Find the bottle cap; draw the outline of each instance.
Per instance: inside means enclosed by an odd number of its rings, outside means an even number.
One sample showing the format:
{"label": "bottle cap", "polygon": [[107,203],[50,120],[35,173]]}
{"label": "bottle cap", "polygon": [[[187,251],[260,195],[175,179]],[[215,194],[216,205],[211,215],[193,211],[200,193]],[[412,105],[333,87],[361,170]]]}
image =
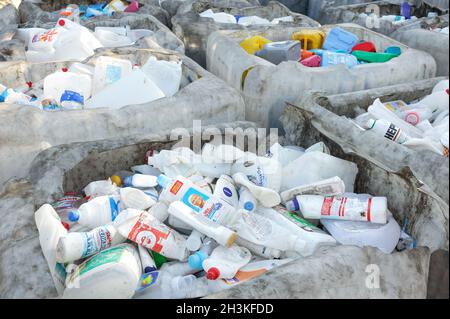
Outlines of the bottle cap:
{"label": "bottle cap", "polygon": [[248,211],[252,211],[254,208],[254,204],[251,202],[245,202],[244,206],[244,210],[245,209]]}
{"label": "bottle cap", "polygon": [[220,270],[215,267],[213,267],[208,270],[206,277],[209,280],[216,280],[218,279],[220,275]]}
{"label": "bottle cap", "polygon": [[296,197],[293,200],[289,201],[288,200],[285,204],[286,209],[290,211],[299,211],[300,209],[298,201]]}
{"label": "bottle cap", "polygon": [[156,267],[147,266],[146,268],[145,266],[144,273],[149,273],[154,271],[157,270]]}
{"label": "bottle cap", "polygon": [[78,211],[76,210],[72,210],[74,211],[71,211],[68,215],[69,220],[73,222],[77,222],[78,221],[80,216]]}
{"label": "bottle cap", "polygon": [[123,186],[122,185],[122,181],[120,177],[116,175],[112,175],[114,176],[110,176],[112,177],[110,178],[112,183],[114,183],[119,187]]}
{"label": "bottle cap", "polygon": [[163,174],[162,174],[158,176],[157,181],[158,185],[162,187],[163,188],[167,188],[168,186],[172,181],[172,179],[167,176]]}
{"label": "bottle cap", "polygon": [[58,23],[60,26],[64,26],[65,25],[65,21],[62,19],[61,18],[58,22]]}
{"label": "bottle cap", "polygon": [[61,221],[62,224],[66,229],[67,230],[69,231],[70,229],[70,225],[68,223]]}
{"label": "bottle cap", "polygon": [[203,268],[202,264],[204,260],[208,257],[204,252],[199,251],[189,256],[188,261],[189,266],[194,269],[202,270]]}
{"label": "bottle cap", "polygon": [[132,185],[132,180],[133,176],[126,176],[123,180],[123,185],[127,187],[133,186]]}

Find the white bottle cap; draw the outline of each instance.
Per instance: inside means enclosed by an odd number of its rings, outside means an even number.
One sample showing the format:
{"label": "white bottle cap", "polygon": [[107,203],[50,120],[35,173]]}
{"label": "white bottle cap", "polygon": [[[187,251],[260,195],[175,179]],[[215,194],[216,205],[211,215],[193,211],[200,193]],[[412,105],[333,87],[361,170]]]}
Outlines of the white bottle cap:
{"label": "white bottle cap", "polygon": [[375,197],[371,198],[371,204],[369,208],[370,210],[368,213],[368,220],[373,223],[384,224],[388,223],[387,222],[387,198],[385,197]]}

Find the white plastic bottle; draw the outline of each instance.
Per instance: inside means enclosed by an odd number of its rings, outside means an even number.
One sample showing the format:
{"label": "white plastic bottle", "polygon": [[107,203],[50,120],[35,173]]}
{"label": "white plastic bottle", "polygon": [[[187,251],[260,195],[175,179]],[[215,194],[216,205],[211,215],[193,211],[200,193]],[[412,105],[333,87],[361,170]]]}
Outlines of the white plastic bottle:
{"label": "white plastic bottle", "polygon": [[115,221],[114,224],[121,235],[147,248],[168,258],[175,259],[182,261],[187,260],[188,255],[188,251],[186,247],[186,238],[161,222],[156,218],[147,212],[133,209],[128,209],[121,212]]}
{"label": "white plastic bottle", "polygon": [[115,220],[120,211],[120,195],[112,195],[110,196],[103,196],[97,197],[83,204],[76,210],[70,212],[68,216],[69,220],[73,222],[77,222],[83,226],[87,227],[91,229],[108,224]]}
{"label": "white plastic bottle", "polygon": [[157,181],[157,177],[152,175],[134,174],[135,175],[128,176],[123,179],[123,185],[127,187],[134,187],[143,188],[154,187],[158,185]]}
{"label": "white plastic bottle", "polygon": [[132,65],[130,61],[106,56],[101,56],[97,58],[95,64],[95,68],[94,72],[92,90],[92,94],[94,95],[108,85],[117,81],[123,77],[131,73],[132,69]]}
{"label": "white plastic bottle", "polygon": [[169,202],[180,201],[191,208],[197,213],[209,219],[222,225],[232,227],[240,217],[240,215],[236,209],[224,201],[215,197],[212,195],[207,193],[202,189],[187,179],[182,176],[178,176],[174,181],[163,174],[158,177],[158,184],[164,189],[160,195],[161,200]]}
{"label": "white plastic bottle", "polygon": [[194,269],[199,270],[199,271],[203,269],[202,265],[204,260],[206,260],[210,255],[213,250],[218,246],[216,242],[211,239],[206,239],[203,244],[201,248],[197,251],[189,256],[188,261],[189,266]]}
{"label": "white plastic bottle", "polygon": [[95,27],[94,34],[99,41],[101,42],[104,47],[118,47],[132,45],[134,41],[128,36],[130,29],[128,25],[123,27]]}
{"label": "white plastic bottle", "polygon": [[244,209],[250,212],[254,211],[257,207],[257,201],[253,195],[247,187],[243,186],[242,185],[239,189],[239,195],[238,208],[240,209]]}
{"label": "white plastic bottle", "polygon": [[203,268],[207,274],[207,279],[212,280],[216,280],[220,278],[231,278],[235,276],[239,269],[248,264],[251,258],[251,252],[246,248],[237,246],[236,244],[232,246],[227,248],[228,247],[219,246],[213,250],[211,254],[207,259],[203,261]]}
{"label": "white plastic bottle", "polygon": [[378,135],[388,139],[399,144],[403,144],[410,139],[409,136],[404,133],[400,128],[389,122],[385,120],[381,119],[377,120],[369,119],[366,125],[366,129],[374,132]]}
{"label": "white plastic bottle", "polygon": [[433,114],[431,110],[427,108],[415,108],[405,111],[401,112],[399,115],[404,121],[414,126],[418,124],[423,121],[428,120],[432,117]]}
{"label": "white plastic bottle", "polygon": [[272,158],[278,161],[284,166],[288,164],[299,157],[303,155],[305,150],[303,148],[290,146],[284,147],[279,144],[280,143],[276,143],[271,146],[269,151],[266,156],[267,157]]}
{"label": "white plastic bottle", "polygon": [[173,215],[171,214],[170,213],[167,219],[167,222],[171,227],[184,234],[189,234],[194,230],[192,227]]}
{"label": "white plastic bottle", "polygon": [[83,190],[84,194],[88,197],[93,198],[101,196],[104,196],[116,194],[119,190],[116,184],[112,183],[111,179],[106,180],[94,181],[88,184]]}
{"label": "white plastic bottle", "polygon": [[157,269],[155,262],[153,258],[150,254],[148,250],[144,247],[140,245],[138,245],[139,254],[142,266],[143,273],[148,273],[154,271],[158,270]]}
{"label": "white plastic bottle", "polygon": [[258,202],[265,207],[272,207],[278,205],[281,201],[280,195],[272,189],[260,186],[258,186],[250,181],[247,176],[242,173],[235,173],[232,177],[236,184],[242,186],[246,187],[251,193],[258,201]]}
{"label": "white plastic bottle", "polygon": [[449,95],[448,88],[444,90],[437,90],[431,94],[427,96],[421,100],[416,105],[424,106],[428,107],[430,111],[434,112],[449,109]]}
{"label": "white plastic bottle", "polygon": [[169,216],[168,210],[168,206],[166,203],[159,201],[158,201],[149,209],[149,213],[159,220],[161,222],[165,222]]}
{"label": "white plastic bottle", "polygon": [[359,196],[355,194],[347,194],[339,196],[333,196],[303,195],[297,196],[294,200],[286,203],[286,208],[292,211],[300,211],[305,219],[335,219],[342,220],[363,221],[381,224],[386,224],[387,218],[387,201],[386,197],[372,197],[368,198]]}
{"label": "white plastic bottle", "polygon": [[226,202],[233,207],[237,207],[238,205],[238,194],[232,178],[230,176],[226,175],[221,175],[219,179],[217,180],[213,194],[215,197],[220,198]]}
{"label": "white plastic bottle", "polygon": [[35,212],[34,217],[39,234],[39,241],[44,256],[48,264],[49,269],[57,291],[60,296],[63,293],[65,285],[66,273],[64,266],[56,261],[56,248],[60,238],[66,236],[68,232],[62,224],[58,215],[51,205],[47,204],[44,204]]}
{"label": "white plastic bottle", "polygon": [[92,84],[91,78],[87,75],[78,73],[68,72],[62,72],[58,71],[45,77],[44,82],[44,97],[56,100],[65,109],[82,109],[86,100],[90,97]]}
{"label": "white plastic bottle", "polygon": [[186,247],[187,247],[189,251],[198,251],[202,245],[203,242],[206,237],[205,235],[198,231],[194,229],[189,236],[186,241]]}
{"label": "white plastic bottle", "polygon": [[265,217],[259,214],[243,212],[243,217],[240,221],[237,227],[237,232],[238,236],[254,244],[279,250],[283,252],[292,250],[300,252],[304,250],[307,243],[302,238],[290,233],[286,233],[285,229],[272,220]]}
{"label": "white plastic bottle", "polygon": [[123,204],[126,208],[132,208],[136,209],[145,210],[152,206],[157,202],[153,198],[141,190],[135,188],[129,187],[125,187],[120,189],[120,194],[121,200]]}
{"label": "white plastic bottle", "polygon": [[444,91],[448,89],[449,89],[449,80],[447,79],[448,80],[443,80],[436,84],[432,91],[432,93],[438,92],[440,91]]}
{"label": "white plastic bottle", "polygon": [[79,299],[83,298],[90,299],[122,299],[131,298],[134,294],[142,273],[138,251],[132,244],[122,244],[102,251],[87,260],[81,264],[67,277],[66,284],[66,288],[63,295],[64,299]]}
{"label": "white plastic bottle", "polygon": [[109,225],[97,227],[88,232],[70,232],[65,236],[60,238],[56,250],[56,257],[58,261],[62,263],[71,262],[87,257],[91,256],[103,250],[121,243],[125,242],[126,239],[117,232],[113,225],[109,224]]}
{"label": "white plastic bottle", "polygon": [[236,234],[235,232],[196,213],[188,206],[179,201],[174,201],[169,207],[169,214],[173,215],[192,227],[199,232],[213,239],[221,245],[229,247],[233,244],[236,238]]}
{"label": "white plastic bottle", "polygon": [[338,176],[334,176],[336,177],[331,178],[305,185],[298,186],[291,189],[285,191],[280,194],[283,202],[285,202],[294,198],[298,195],[337,195],[345,193],[345,185],[343,181]]}
{"label": "white plastic bottle", "polygon": [[282,253],[280,250],[267,247],[256,244],[253,243],[238,236],[236,240],[236,244],[240,246],[244,247],[248,249],[255,255],[268,259],[276,258],[280,258],[280,257]]}

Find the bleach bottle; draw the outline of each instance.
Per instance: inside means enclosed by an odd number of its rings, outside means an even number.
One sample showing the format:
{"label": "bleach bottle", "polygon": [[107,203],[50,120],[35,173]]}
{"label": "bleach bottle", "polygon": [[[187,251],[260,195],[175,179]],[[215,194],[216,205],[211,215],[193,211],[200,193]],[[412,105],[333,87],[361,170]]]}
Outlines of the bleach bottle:
{"label": "bleach bottle", "polygon": [[121,202],[119,195],[114,195],[112,196],[102,196],[95,198],[88,202],[83,204],[76,210],[70,212],[68,217],[70,221],[77,222],[83,226],[87,227],[91,229],[108,224],[115,220],[121,209],[119,207]]}

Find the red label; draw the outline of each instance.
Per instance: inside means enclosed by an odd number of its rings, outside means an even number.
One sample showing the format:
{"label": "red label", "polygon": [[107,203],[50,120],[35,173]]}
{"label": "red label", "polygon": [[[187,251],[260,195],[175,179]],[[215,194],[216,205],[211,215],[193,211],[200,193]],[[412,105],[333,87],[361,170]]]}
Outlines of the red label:
{"label": "red label", "polygon": [[174,184],[170,190],[171,193],[173,194],[177,194],[179,190],[180,190],[183,185],[183,183],[182,182],[177,180]]}
{"label": "red label", "polygon": [[334,200],[334,196],[330,197],[325,197],[323,203],[321,211],[321,215],[331,216],[331,210],[332,204]]}
{"label": "red label", "polygon": [[170,234],[170,229],[165,232],[150,226],[143,221],[146,213],[142,213],[139,219],[133,227],[131,231],[128,236],[130,240],[139,244],[160,254],[164,246],[163,241],[167,239]]}

